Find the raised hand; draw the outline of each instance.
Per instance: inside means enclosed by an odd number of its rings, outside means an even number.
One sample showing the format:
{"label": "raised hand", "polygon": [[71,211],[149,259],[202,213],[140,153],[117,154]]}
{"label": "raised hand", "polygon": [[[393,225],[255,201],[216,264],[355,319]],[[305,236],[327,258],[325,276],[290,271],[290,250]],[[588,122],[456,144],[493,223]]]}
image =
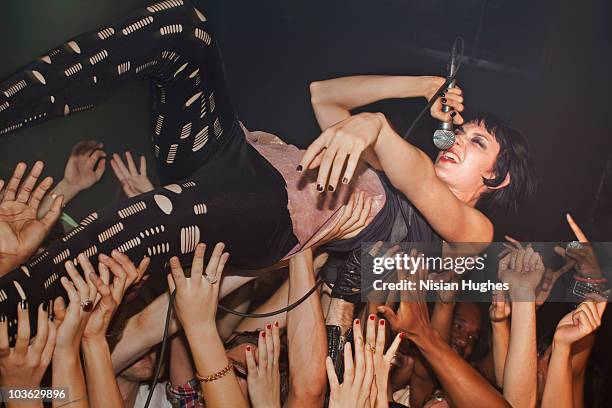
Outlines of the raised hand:
{"label": "raised hand", "polygon": [[316,188],[318,192],[329,191],[334,191],[339,182],[342,174],[342,183],[346,184],[350,182],[362,154],[375,143],[386,119],[383,114],[362,113],[352,116],[328,128],[307,148],[297,170],[312,169],[319,167]]}
{"label": "raised hand", "polygon": [[49,319],[48,310],[48,303],[39,305],[36,336],[30,340],[30,327],[27,301],[22,301],[17,306],[17,334],[14,348],[9,346],[8,327],[8,322],[5,315],[0,315],[0,383],[2,387],[13,388],[32,388],[39,387],[44,374],[51,361],[55,345],[56,335],[55,324]]}
{"label": "raised hand", "polygon": [[[400,280],[406,279],[415,282],[416,289],[411,291],[405,291],[401,294],[402,300],[396,313],[390,306],[380,306],[376,309],[384,315],[394,332],[405,332],[409,339],[414,336],[423,335],[425,336],[433,330],[430,320],[426,300],[426,293],[420,289],[419,281],[427,279],[427,271],[422,268],[418,268],[414,274],[408,274],[403,270],[398,270],[398,276]],[[417,251],[413,249],[410,254],[411,257],[419,257]]]}
{"label": "raised hand", "polygon": [[215,327],[215,319],[217,307],[221,275],[230,253],[223,253],[225,246],[222,242],[216,244],[208,263],[204,269],[204,257],[206,245],[201,243],[196,248],[192,264],[190,277],[186,277],[177,257],[171,257],[170,262],[171,272],[168,276],[168,283],[170,292],[176,291],[174,306],[177,315],[186,332],[199,326],[209,327]]}
{"label": "raised hand", "polygon": [[115,153],[111,161],[111,166],[115,175],[120,182],[125,193],[128,197],[132,197],[153,190],[154,187],[147,175],[146,160],[145,156],[140,156],[140,162],[138,170],[130,152],[126,151],[125,153],[127,165],[123,162],[121,156]]}
{"label": "raised hand", "polygon": [[[83,333],[82,341],[105,340],[106,333],[112,318],[129,287],[140,280],[149,265],[149,258],[145,257],[137,268],[125,254],[115,250],[111,253],[111,257],[100,254],[99,259],[99,276],[86,256],[80,254],[78,261],[84,272],[87,281],[92,283],[97,290],[96,305],[90,315]],[[110,279],[111,272],[113,277],[111,284]]]}
{"label": "raised hand", "polygon": [[588,300],[582,303],[573,311],[562,318],[557,327],[554,336],[554,340],[555,344],[561,344],[568,346],[585,337],[599,328],[603,314],[607,305],[607,299],[593,293]]}
{"label": "raised hand", "polygon": [[[96,286],[88,275],[92,273],[93,268],[88,271],[85,267],[86,273],[85,280],[79,273],[72,261],[66,261],[65,266],[69,278],[64,276],[60,278],[60,282],[66,291],[68,296],[69,302],[67,308],[62,297],[58,297],[54,302],[53,309],[55,317],[54,321],[57,329],[57,337],[55,355],[74,355],[79,353],[80,342],[89,318],[99,299]],[[79,262],[84,263],[85,256],[79,256]]]}
{"label": "raised hand", "polygon": [[336,240],[348,239],[357,235],[371,220],[370,212],[372,204],[372,197],[367,197],[363,191],[354,191],[351,195],[346,205],[340,208],[340,216],[337,220],[329,229],[324,236],[316,240],[312,246],[317,247]]}
{"label": "raised hand", "polygon": [[490,319],[493,324],[498,323],[502,323],[507,321],[511,313],[511,306],[506,297],[505,292],[501,291],[493,291],[493,297],[492,302],[489,308],[489,315]]}
{"label": "raised hand", "polygon": [[359,320],[353,321],[353,328],[355,348],[355,355],[354,360],[350,342],[345,343],[344,350],[344,379],[341,385],[339,382],[334,367],[333,360],[328,356],[326,359],[326,369],[330,386],[329,408],[335,408],[339,407],[346,408],[370,408],[371,404],[370,397],[374,376],[373,355],[372,350],[365,350],[362,332]]}
{"label": "raised hand", "polygon": [[389,373],[393,359],[402,339],[402,334],[398,333],[386,352],[384,351],[385,346],[386,334],[385,319],[380,319],[376,324],[376,317],[370,314],[366,327],[366,352],[371,352],[373,356],[373,361],[375,380],[375,386],[372,387],[370,398],[370,403],[378,407],[388,407],[388,395]]}
{"label": "raised hand", "polygon": [[275,324],[267,324],[265,330],[261,331],[258,340],[258,362],[256,362],[254,353],[249,345],[245,349],[245,353],[248,371],[247,380],[249,395],[253,408],[272,408],[276,407],[280,408],[280,377],[279,364],[280,348],[279,325],[277,321]]}
{"label": "raised hand", "polygon": [[542,279],[545,269],[542,259],[539,253],[535,252],[529,244],[526,248],[512,250],[500,260],[498,272],[499,278],[502,282],[509,285],[509,290],[512,301],[535,301],[535,292]]}
{"label": "raised hand", "polygon": [[570,214],[566,214],[566,219],[569,225],[581,246],[581,248],[571,248],[567,249],[559,247],[555,247],[555,252],[560,255],[566,258],[567,262],[575,262],[575,268],[579,274],[585,277],[597,279],[602,277],[602,272],[595,253],[591,244],[585,234],[574,220]]}
{"label": "raised hand", "polygon": [[50,209],[42,218],[38,218],[37,211],[43,198],[54,181],[51,177],[47,177],[37,184],[39,178],[44,167],[43,163],[39,161],[34,164],[27,177],[23,180],[27,167],[26,163],[18,163],[0,201],[0,277],[19,266],[35,253],[60,216],[63,198],[60,194],[53,201]]}
{"label": "raised hand", "polygon": [[[464,110],[464,100],[462,90],[457,86],[444,90],[436,100],[430,109],[430,113],[433,118],[446,122],[452,122],[456,125],[460,125],[464,123],[464,120],[460,113]],[[429,102],[438,89],[444,82],[446,78],[436,77],[432,77],[432,85],[429,93],[425,95],[425,96]],[[451,107],[451,111],[445,112],[442,109],[444,105]]]}
{"label": "raised hand", "polygon": [[96,141],[83,141],[74,145],[64,171],[64,182],[73,189],[75,194],[90,187],[100,180],[105,171],[106,159],[106,153],[102,150],[103,144]]}

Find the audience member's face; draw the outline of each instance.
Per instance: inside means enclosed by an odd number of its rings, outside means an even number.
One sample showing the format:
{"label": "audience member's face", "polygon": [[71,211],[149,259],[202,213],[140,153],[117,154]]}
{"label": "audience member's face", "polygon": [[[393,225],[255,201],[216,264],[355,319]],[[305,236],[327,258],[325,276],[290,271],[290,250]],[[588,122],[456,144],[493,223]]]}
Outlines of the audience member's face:
{"label": "audience member's face", "polygon": [[435,164],[436,175],[454,190],[479,195],[486,191],[482,178],[494,178],[493,169],[500,147],[495,137],[488,132],[484,126],[471,121],[456,129],[456,142],[449,150],[439,152]]}
{"label": "audience member's face", "polygon": [[[245,350],[247,346],[250,346],[257,362],[258,360],[258,349],[256,344],[248,343],[243,343],[225,351],[229,360],[233,362],[234,366],[234,370],[245,375],[246,377],[247,371],[247,366],[245,354]],[[237,374],[237,379],[242,392],[244,396],[248,399],[247,381],[238,375]]]}
{"label": "audience member's face", "polygon": [[145,355],[130,366],[121,373],[120,377],[128,381],[138,383],[148,381],[152,378],[157,360],[157,355],[155,351]]}
{"label": "audience member's face", "polygon": [[453,324],[451,330],[450,346],[462,357],[466,359],[471,355],[478,339],[481,326],[481,313],[475,303],[463,302],[457,304],[453,318]]}

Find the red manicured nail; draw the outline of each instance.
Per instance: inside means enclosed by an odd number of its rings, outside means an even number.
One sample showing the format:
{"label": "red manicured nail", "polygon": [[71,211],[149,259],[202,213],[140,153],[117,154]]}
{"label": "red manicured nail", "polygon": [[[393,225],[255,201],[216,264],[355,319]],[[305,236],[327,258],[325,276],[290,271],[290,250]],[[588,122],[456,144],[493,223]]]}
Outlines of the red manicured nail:
{"label": "red manicured nail", "polygon": [[251,351],[251,346],[246,346],[246,350],[249,351]]}
{"label": "red manicured nail", "polygon": [[266,337],[266,333],[263,331],[262,330],[261,334],[264,339]]}
{"label": "red manicured nail", "polygon": [[383,326],[385,325],[385,320],[383,319],[382,318],[379,322],[380,325]]}
{"label": "red manicured nail", "polygon": [[358,324],[356,325],[360,324],[360,320],[359,319],[355,319],[355,324]]}
{"label": "red manicured nail", "polygon": [[400,333],[400,338],[403,339],[407,338],[406,337],[406,334],[403,332]]}
{"label": "red manicured nail", "polygon": [[266,327],[269,331],[270,330],[272,326],[270,325],[272,324],[267,324]]}
{"label": "red manicured nail", "polygon": [[279,322],[277,321],[274,323],[275,327],[279,327]]}
{"label": "red manicured nail", "polygon": [[369,318],[370,320],[374,320],[375,318],[375,316],[374,315],[370,315]]}

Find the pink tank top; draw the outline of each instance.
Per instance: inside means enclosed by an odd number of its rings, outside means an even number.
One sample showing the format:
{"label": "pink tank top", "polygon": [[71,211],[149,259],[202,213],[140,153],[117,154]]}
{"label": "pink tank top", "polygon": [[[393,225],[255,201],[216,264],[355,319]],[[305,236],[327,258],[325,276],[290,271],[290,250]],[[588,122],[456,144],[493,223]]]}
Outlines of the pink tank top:
{"label": "pink tank top", "polygon": [[281,173],[287,185],[288,201],[288,208],[293,224],[293,232],[299,242],[287,256],[291,255],[321,238],[340,216],[340,208],[348,201],[351,192],[356,189],[364,191],[366,195],[372,197],[372,208],[369,216],[375,216],[382,208],[386,200],[384,188],[377,174],[364,163],[359,165],[352,180],[348,185],[340,184],[334,192],[316,192],[316,180],[319,169],[309,170],[302,173],[296,171],[297,166],[302,158],[304,151],[299,149],[295,146],[286,144],[273,134],[258,131],[252,132],[243,127],[247,141]]}

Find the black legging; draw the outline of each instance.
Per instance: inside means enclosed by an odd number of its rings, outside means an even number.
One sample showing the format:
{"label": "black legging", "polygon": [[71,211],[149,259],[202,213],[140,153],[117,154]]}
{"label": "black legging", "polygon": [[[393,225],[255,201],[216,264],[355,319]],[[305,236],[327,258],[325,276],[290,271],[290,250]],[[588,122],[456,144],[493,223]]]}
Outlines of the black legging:
{"label": "black legging", "polygon": [[287,194],[282,176],[247,143],[230,102],[222,66],[212,33],[204,15],[185,0],[167,0],[138,11],[117,23],[78,37],[45,55],[0,85],[0,135],[50,119],[92,108],[105,93],[138,78],[151,78],[155,88],[152,119],[153,129],[152,137],[161,180],[171,184],[91,214],[64,238],[52,244],[41,254],[0,279],[0,312],[8,316],[11,345],[16,333],[16,305],[24,296],[30,304],[30,320],[34,331],[37,306],[42,302],[65,294],[58,278],[65,274],[64,263],[83,253],[95,264],[99,253],[109,254],[114,248],[125,253],[136,263],[146,254],[154,264],[161,264],[174,255],[189,263],[197,242],[206,242],[210,251],[216,242],[223,241],[230,255],[230,264],[243,268],[258,268],[272,265],[286,255],[298,242],[294,235],[287,205]]}

